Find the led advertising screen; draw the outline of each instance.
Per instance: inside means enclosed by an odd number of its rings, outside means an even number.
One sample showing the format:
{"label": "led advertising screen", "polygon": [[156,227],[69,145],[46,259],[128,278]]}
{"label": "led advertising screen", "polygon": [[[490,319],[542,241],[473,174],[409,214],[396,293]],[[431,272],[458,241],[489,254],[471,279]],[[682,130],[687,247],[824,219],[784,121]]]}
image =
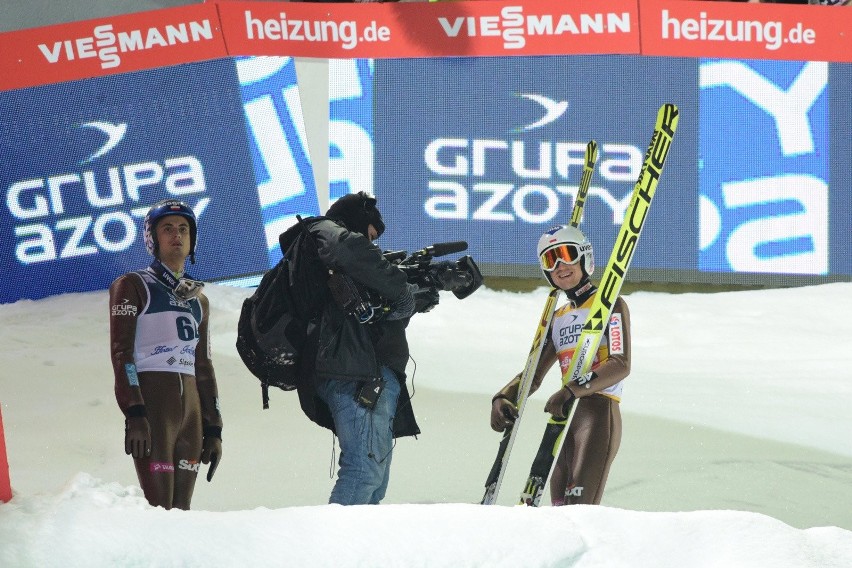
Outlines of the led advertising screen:
{"label": "led advertising screen", "polygon": [[831,155],[828,129],[831,113],[828,101],[829,64],[822,62],[703,60],[700,65],[701,118],[699,171],[701,192],[699,269],[708,272],[741,272],[825,275],[829,274],[829,168]]}
{"label": "led advertising screen", "polygon": [[373,125],[374,61],[369,59],[337,59],[329,61],[329,200],[333,201],[344,195],[361,191],[374,193],[374,142]]}
{"label": "led advertising screen", "polygon": [[819,62],[709,59],[629,56],[579,56],[571,57],[462,58],[376,61],[375,112],[375,191],[391,219],[383,247],[413,250],[433,242],[466,240],[471,254],[492,273],[513,276],[536,274],[536,240],[550,226],[567,222],[580,178],[585,144],[593,138],[600,146],[582,227],[595,246],[598,266],[606,262],[640,168],[658,106],[665,101],[675,103],[681,111],[680,125],[632,266],[647,280],[761,283],[770,275],[789,279],[773,282],[819,282],[851,275],[849,222],[852,197],[848,134],[850,65]]}
{"label": "led advertising screen", "polygon": [[225,59],[4,92],[0,92],[0,181],[5,199],[0,212],[0,263],[4,271],[0,303],[66,292],[102,289],[121,273],[145,267],[150,261],[142,241],[142,221],[150,205],[168,196],[184,200],[193,208],[198,220],[197,265],[188,267],[193,276],[206,280],[261,271],[268,265],[260,208],[246,132],[243,108],[233,60]]}
{"label": "led advertising screen", "polygon": [[683,129],[678,133],[633,264],[639,267],[694,269],[695,249],[688,244],[697,242],[696,128],[698,115],[697,66],[696,60],[619,56],[582,56],[572,57],[469,58],[377,61],[376,68],[375,146],[376,150],[376,194],[391,220],[385,237],[395,248],[416,249],[431,242],[465,240],[476,260],[493,265],[537,265],[535,246],[542,233],[556,224],[567,224],[581,175],[585,148],[592,138],[598,143],[599,156],[586,205],[582,226],[597,249],[600,264],[605,263],[637,181],[659,106],[669,101],[679,105]]}
{"label": "led advertising screen", "polygon": [[298,215],[305,217],[319,214],[319,206],[303,117],[294,60],[289,57],[248,57],[235,59],[247,128],[246,132],[263,220],[265,245],[267,249],[269,266],[275,265],[282,257],[277,237],[296,221]]}

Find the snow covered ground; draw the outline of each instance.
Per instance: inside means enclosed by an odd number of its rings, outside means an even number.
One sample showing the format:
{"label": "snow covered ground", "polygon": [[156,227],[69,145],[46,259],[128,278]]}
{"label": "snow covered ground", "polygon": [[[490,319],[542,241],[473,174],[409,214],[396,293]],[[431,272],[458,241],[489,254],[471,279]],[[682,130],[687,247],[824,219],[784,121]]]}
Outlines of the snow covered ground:
{"label": "snow covered ground", "polygon": [[272,392],[272,409],[262,411],[259,384],[242,365],[234,346],[238,310],[249,290],[210,285],[214,355],[225,422],[223,460],[211,484],[200,475],[191,512],[149,508],[138,489],[131,459],[123,454],[123,422],[113,398],[105,291],[0,305],[0,394],[14,495],[10,504],[0,504],[0,563],[1,567],[202,566],[466,567],[470,566],[841,567],[852,566],[852,354],[852,283],[779,290],[678,295],[638,292],[626,296],[633,320],[633,371],[626,384],[623,403],[624,436],[601,507],[513,507],[545,422],[543,403],[559,381],[554,373],[527,406],[498,507],[477,506],[500,437],[487,426],[491,395],[523,366],[545,293],[480,291],[462,302],[446,293],[437,309],[413,319],[410,330],[415,409],[423,435],[398,440],[386,504],[348,508],[326,505],[337,455],[330,435],[302,416],[294,393]]}

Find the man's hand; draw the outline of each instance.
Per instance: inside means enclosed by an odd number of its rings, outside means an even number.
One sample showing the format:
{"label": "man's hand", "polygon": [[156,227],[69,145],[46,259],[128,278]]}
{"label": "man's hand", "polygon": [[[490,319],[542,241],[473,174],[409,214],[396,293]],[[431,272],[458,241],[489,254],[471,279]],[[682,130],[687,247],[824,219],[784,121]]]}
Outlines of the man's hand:
{"label": "man's hand", "polygon": [[513,424],[518,415],[518,411],[515,405],[507,399],[501,396],[497,396],[492,400],[491,421],[491,425],[492,429],[498,432],[504,431],[508,426]]}
{"label": "man's hand", "polygon": [[126,454],[131,455],[134,459],[149,458],[151,453],[151,435],[150,424],[145,416],[127,418],[125,422],[125,450]]}
{"label": "man's hand", "polygon": [[222,453],[221,428],[209,426],[204,428],[204,434],[201,460],[203,464],[210,464],[207,475],[207,482],[211,481],[220,461]]}
{"label": "man's hand", "polygon": [[570,404],[576,397],[570,389],[568,384],[561,388],[549,398],[545,406],[544,411],[551,414],[555,419],[565,419],[570,408]]}

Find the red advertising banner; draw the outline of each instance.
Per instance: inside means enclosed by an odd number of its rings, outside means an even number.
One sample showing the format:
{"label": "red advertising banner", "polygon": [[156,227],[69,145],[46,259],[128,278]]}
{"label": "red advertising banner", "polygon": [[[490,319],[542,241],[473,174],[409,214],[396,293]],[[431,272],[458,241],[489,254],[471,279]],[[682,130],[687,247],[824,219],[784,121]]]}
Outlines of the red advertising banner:
{"label": "red advertising banner", "polygon": [[759,59],[852,62],[852,9],[827,6],[803,6],[779,4],[763,4],[659,0],[641,0],[640,29],[643,55],[665,55],[691,57],[727,57],[743,59]]}
{"label": "red advertising banner", "polygon": [[852,62],[852,10],[834,7],[671,0],[574,0],[565,3],[548,0],[489,0],[449,2],[363,3],[322,3],[218,0],[204,3],[0,34],[0,91],[238,55],[280,55],[323,58],[414,58],[419,57],[607,54],[632,54],[695,57],[720,57],[815,61]]}
{"label": "red advertising banner", "polygon": [[0,90],[6,90],[173,65],[227,56],[215,6],[211,4],[200,4],[25,30],[0,34]]}
{"label": "red advertising banner", "polygon": [[323,58],[414,58],[419,57],[596,54],[634,54],[639,53],[638,0],[626,0],[554,2],[550,0],[497,1],[483,0],[463,2],[368,3],[344,4],[333,3],[239,2],[217,3],[228,50],[231,55],[280,55]]}

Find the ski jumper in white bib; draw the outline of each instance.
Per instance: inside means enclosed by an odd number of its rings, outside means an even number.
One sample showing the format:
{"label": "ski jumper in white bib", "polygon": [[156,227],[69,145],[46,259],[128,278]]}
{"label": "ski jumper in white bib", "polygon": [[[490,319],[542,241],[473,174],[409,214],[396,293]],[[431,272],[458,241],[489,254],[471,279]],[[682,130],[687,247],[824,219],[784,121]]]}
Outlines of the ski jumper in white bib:
{"label": "ski jumper in white bib", "polygon": [[[562,376],[568,371],[583,327],[588,317],[593,296],[579,307],[568,304],[558,309],[554,315],[551,330],[551,338],[557,354]],[[610,320],[593,359],[591,370],[595,371],[603,360],[607,359],[611,352],[615,355],[624,355],[624,334],[622,313],[618,312],[611,314]],[[620,402],[623,388],[623,380],[596,392]],[[576,386],[571,388],[577,393],[581,387]]]}
{"label": "ski jumper in white bib", "polygon": [[137,318],[134,348],[134,358],[138,372],[154,371],[175,372],[195,375],[195,352],[198,342],[198,332],[203,316],[202,308],[198,298],[187,300],[176,297],[166,286],[147,271],[138,271],[134,273],[140,277],[148,292],[148,299]]}
{"label": "ski jumper in white bib", "polygon": [[203,294],[188,300],[180,298],[151,269],[125,273],[115,280],[110,288],[110,332],[116,399],[125,417],[129,407],[144,405],[151,433],[151,455],[133,459],[142,490],[150,504],[188,509],[200,466],[204,426],[222,427],[218,404],[218,395],[209,346],[208,300]]}
{"label": "ski jumper in white bib", "polygon": [[[629,316],[625,302],[620,297],[615,304],[607,327],[596,352],[591,368],[594,373],[592,380],[581,379],[571,384],[571,389],[577,396],[575,412],[567,433],[565,442],[550,481],[552,504],[600,504],[610,468],[620,445],[622,430],[622,423],[619,406],[623,390],[624,378],[629,371]],[[569,368],[580,334],[588,316],[594,297],[592,296],[576,307],[570,304],[557,310],[552,325],[551,336],[562,374]]]}
{"label": "ski jumper in white bib", "polygon": [[[600,504],[610,467],[618,450],[621,438],[621,419],[619,405],[622,395],[624,380],[630,372],[630,319],[627,304],[619,297],[613,307],[608,327],[595,354],[591,369],[595,374],[570,384],[570,389],[577,398],[575,412],[567,433],[567,437],[550,479],[552,505],[575,504]],[[578,306],[572,301],[557,309],[531,385],[530,395],[538,390],[551,368],[558,362],[561,377],[569,367],[596,292],[593,288],[582,297]],[[517,400],[520,372],[495,397]]]}

